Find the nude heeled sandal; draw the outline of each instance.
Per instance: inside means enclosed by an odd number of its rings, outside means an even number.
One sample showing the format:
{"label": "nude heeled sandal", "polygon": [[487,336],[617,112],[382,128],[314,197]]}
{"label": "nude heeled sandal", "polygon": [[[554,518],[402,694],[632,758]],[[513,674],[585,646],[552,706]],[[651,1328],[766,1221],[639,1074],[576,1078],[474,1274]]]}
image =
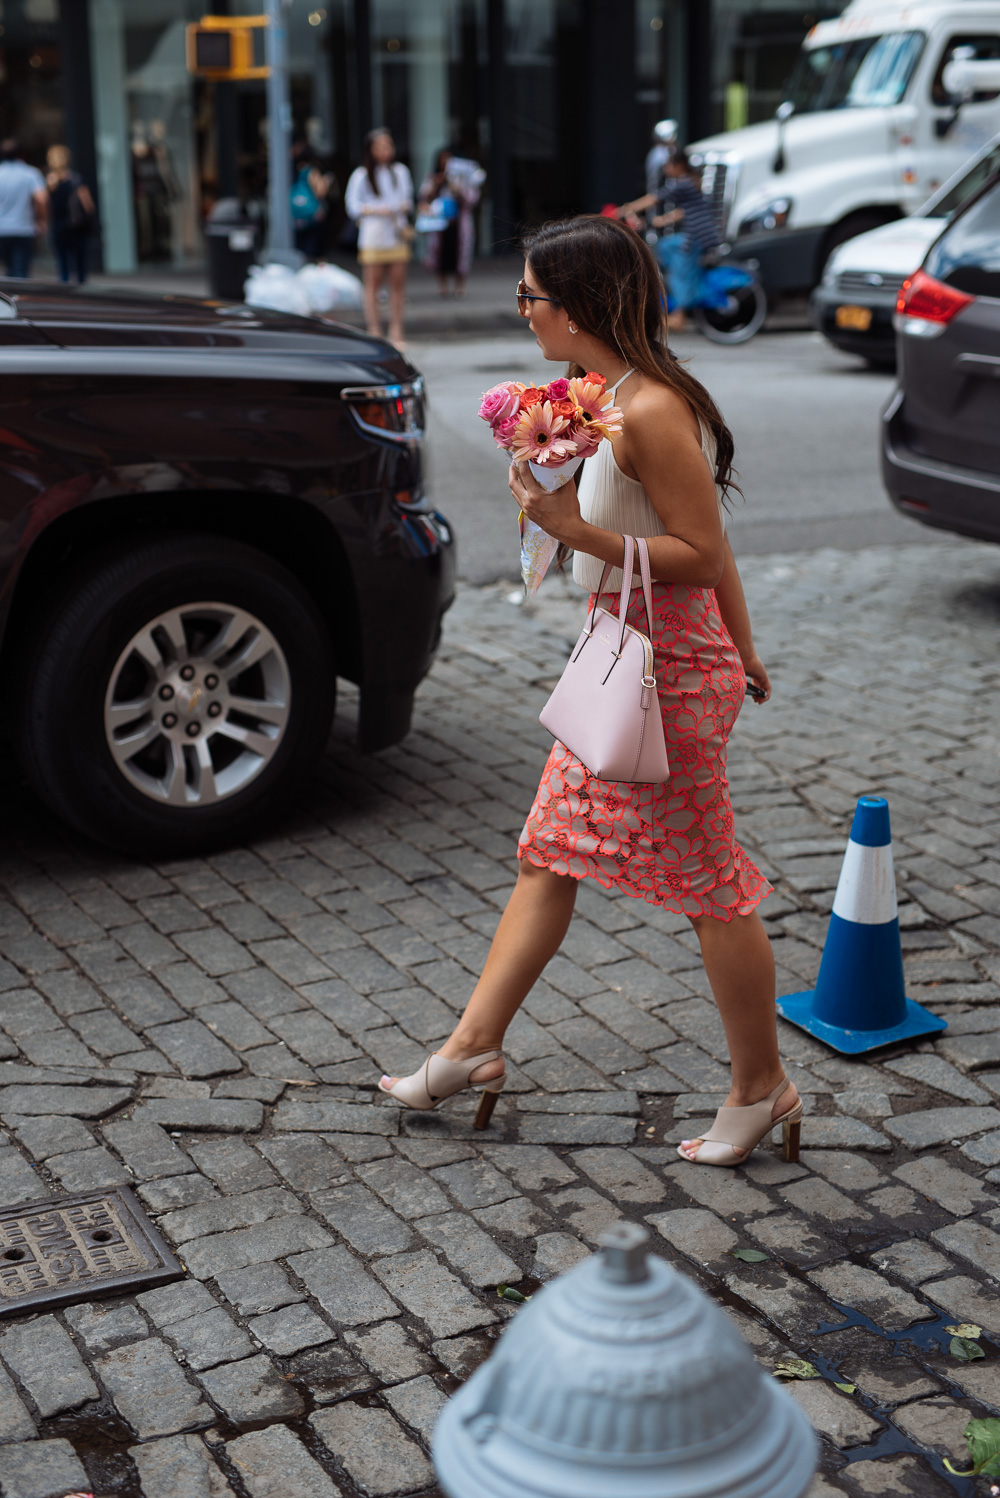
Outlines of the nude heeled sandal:
{"label": "nude heeled sandal", "polygon": [[754,1104],[740,1107],[724,1106],[719,1109],[711,1129],[702,1139],[702,1143],[693,1159],[678,1145],[678,1155],[694,1164],[734,1167],[743,1163],[752,1151],[775,1126],[781,1124],[785,1157],[788,1162],[798,1162],[803,1109],[800,1098],[786,1113],[772,1119],[773,1105],[790,1085],[786,1076],[766,1098]]}
{"label": "nude heeled sandal", "polygon": [[498,1097],[506,1082],[505,1071],[483,1083],[474,1083],[470,1080],[473,1072],[486,1063],[502,1058],[502,1052],[497,1048],[459,1062],[450,1060],[437,1053],[430,1055],[420,1069],[409,1077],[398,1079],[391,1088],[378,1083],[379,1089],[411,1109],[427,1111],[436,1107],[438,1103],[470,1087],[482,1086],[483,1092],[474,1122],[475,1129],[486,1129]]}

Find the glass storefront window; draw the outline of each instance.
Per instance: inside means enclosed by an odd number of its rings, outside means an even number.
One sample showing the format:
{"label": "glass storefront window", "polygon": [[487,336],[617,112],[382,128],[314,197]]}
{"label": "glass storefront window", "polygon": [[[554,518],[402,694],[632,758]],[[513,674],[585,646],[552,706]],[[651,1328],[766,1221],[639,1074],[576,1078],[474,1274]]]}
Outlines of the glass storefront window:
{"label": "glass storefront window", "polygon": [[485,62],[485,0],[371,0],[372,123],[386,125],[392,131],[400,158],[408,164],[417,189],[441,148],[451,145],[462,155],[482,160],[485,130],[481,97],[482,66]]}
{"label": "glass storefront window", "polygon": [[[0,138],[16,137],[25,160],[45,172],[48,146],[65,143],[65,122],[62,104],[61,74],[63,61],[59,27],[59,0],[0,0]],[[34,265],[45,274],[52,273],[48,241],[39,245],[39,256]]]}
{"label": "glass storefront window", "polygon": [[185,25],[202,13],[196,0],[91,0],[90,13],[94,107],[105,266],[110,271],[131,271],[141,264],[184,266],[201,260],[201,186],[195,135],[194,83],[185,66]]}
{"label": "glass storefront window", "polygon": [[[334,177],[336,184],[331,197],[331,230],[335,227],[336,207],[350,168],[350,118],[352,101],[349,97],[350,39],[350,0],[327,0],[323,5],[311,0],[295,0],[287,13],[289,88],[293,122],[293,162],[307,151],[311,160]],[[265,212],[268,174],[267,145],[268,132],[266,85],[261,80],[226,85],[235,91],[236,113],[237,195],[261,213]],[[263,0],[240,0],[229,7],[232,14],[261,14]]]}
{"label": "glass storefront window", "polygon": [[582,168],[586,137],[583,131],[585,92],[578,81],[586,76],[586,44],[580,0],[506,0],[509,152],[515,222],[531,225],[578,211],[585,198]]}
{"label": "glass storefront window", "polygon": [[683,123],[687,116],[687,16],[683,0],[636,0],[636,58],[637,98],[640,120],[640,138],[647,150],[653,145],[652,131],[655,123],[668,117]]}

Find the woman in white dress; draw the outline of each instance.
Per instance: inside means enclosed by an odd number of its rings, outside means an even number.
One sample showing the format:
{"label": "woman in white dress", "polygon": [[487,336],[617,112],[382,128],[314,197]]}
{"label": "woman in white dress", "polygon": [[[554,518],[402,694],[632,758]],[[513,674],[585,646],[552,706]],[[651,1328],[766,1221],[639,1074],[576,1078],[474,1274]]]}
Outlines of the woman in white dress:
{"label": "woman in white dress", "polygon": [[369,334],[381,335],[377,295],[388,276],[390,305],[389,338],[393,343],[402,343],[407,266],[411,256],[412,233],[408,220],[413,204],[413,187],[409,168],[395,160],[395,146],[389,131],[381,127],[365,136],[362,164],[351,175],[346,189],[345,206],[348,214],[359,225],[358,256],[364,280],[366,323]]}

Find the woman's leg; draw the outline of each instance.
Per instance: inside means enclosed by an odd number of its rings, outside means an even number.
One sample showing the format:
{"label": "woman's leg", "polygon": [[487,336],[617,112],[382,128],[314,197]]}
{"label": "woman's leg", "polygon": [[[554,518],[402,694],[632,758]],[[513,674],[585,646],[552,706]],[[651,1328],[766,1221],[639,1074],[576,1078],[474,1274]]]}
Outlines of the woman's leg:
{"label": "woman's leg", "polygon": [[[440,1054],[451,1060],[463,1060],[488,1050],[501,1048],[507,1027],[523,1001],[561,945],[573,914],[578,881],[521,859],[518,878],[498,926],[480,978],[452,1036],[438,1049]],[[501,1074],[503,1061],[484,1063],[472,1076],[479,1083]]]}
{"label": "woman's leg", "polygon": [[366,327],[368,333],[380,337],[380,329],[378,303],[378,293],[384,277],[385,267],[377,264],[367,264],[362,267],[363,275]]}
{"label": "woman's leg", "polygon": [[408,262],[393,262],[389,267],[390,318],[389,337],[390,341],[398,344],[404,340],[403,320]]}
{"label": "woman's leg", "polygon": [[[775,968],[769,940],[758,912],[735,916],[728,922],[710,916],[691,920],[700,943],[704,964],[726,1034],[732,1067],[732,1083],[726,1102],[728,1106],[743,1106],[760,1101],[775,1089],[784,1074],[778,1051],[775,1010]],[[792,1085],[775,1103],[774,1114],[781,1115],[793,1106],[797,1095]],[[684,1151],[693,1159],[702,1140],[683,1141]]]}

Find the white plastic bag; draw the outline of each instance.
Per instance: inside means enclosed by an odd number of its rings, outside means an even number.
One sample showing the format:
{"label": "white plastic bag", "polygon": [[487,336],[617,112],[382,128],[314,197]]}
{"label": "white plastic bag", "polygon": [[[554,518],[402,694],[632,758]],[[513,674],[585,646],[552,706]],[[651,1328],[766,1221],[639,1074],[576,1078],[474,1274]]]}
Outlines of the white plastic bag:
{"label": "white plastic bag", "polygon": [[299,315],[309,316],[312,310],[306,290],[298,280],[298,274],[284,265],[273,263],[262,266],[251,266],[244,287],[244,301],[248,305]]}
{"label": "white plastic bag", "polygon": [[341,308],[359,308],[363,306],[363,285],[358,277],[333,264],[306,264],[298,271],[295,279],[305,292],[312,312],[326,312]]}

